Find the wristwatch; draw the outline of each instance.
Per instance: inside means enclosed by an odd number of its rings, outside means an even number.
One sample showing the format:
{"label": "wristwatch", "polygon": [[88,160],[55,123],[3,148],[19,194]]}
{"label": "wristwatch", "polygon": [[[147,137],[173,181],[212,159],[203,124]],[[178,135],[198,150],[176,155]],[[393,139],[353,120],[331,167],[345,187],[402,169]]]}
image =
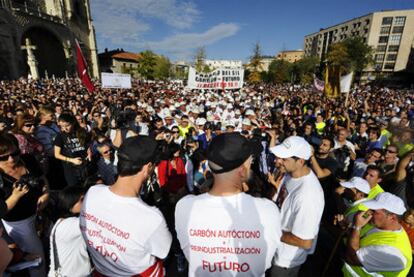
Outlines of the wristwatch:
{"label": "wristwatch", "polygon": [[361,229],[362,228],[355,225],[351,225],[353,226],[351,228],[357,231],[360,231]]}

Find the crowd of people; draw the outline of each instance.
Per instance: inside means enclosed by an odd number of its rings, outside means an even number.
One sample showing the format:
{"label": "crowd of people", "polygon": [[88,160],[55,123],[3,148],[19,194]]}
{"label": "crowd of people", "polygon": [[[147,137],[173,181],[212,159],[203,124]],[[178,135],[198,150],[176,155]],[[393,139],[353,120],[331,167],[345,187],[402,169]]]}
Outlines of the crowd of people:
{"label": "crowd of people", "polygon": [[176,83],[134,81],[131,90],[102,89],[97,82],[94,93],[87,93],[79,79],[30,80],[0,81],[0,219],[0,274],[19,262],[37,259],[42,262],[25,270],[31,276],[308,276],[375,276],[406,276],[410,274],[414,245],[414,91],[363,86],[356,87],[348,94],[332,100],[310,86],[247,85],[239,90],[189,90]]}

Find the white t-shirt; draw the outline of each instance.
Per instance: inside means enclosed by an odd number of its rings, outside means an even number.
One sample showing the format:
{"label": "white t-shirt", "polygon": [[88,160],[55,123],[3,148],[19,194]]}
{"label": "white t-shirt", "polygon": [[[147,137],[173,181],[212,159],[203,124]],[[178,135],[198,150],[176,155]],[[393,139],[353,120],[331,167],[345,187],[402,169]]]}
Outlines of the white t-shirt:
{"label": "white t-shirt", "polygon": [[[400,250],[392,246],[382,245],[378,245],[374,246],[368,246],[360,248],[356,253],[359,260],[365,269],[369,272],[394,271],[400,271],[404,269],[406,265],[407,261],[403,255]],[[370,231],[368,231],[366,235],[378,232],[385,232],[373,227]],[[403,229],[394,232],[404,232]]]}
{"label": "white t-shirt", "polygon": [[298,266],[304,263],[308,254],[312,254],[315,250],[320,221],[324,207],[324,195],[319,181],[312,170],[309,174],[299,178],[293,178],[287,174],[282,185],[285,185],[288,193],[281,207],[281,225],[283,231],[290,232],[294,235],[304,240],[313,240],[312,247],[308,250],[281,242],[280,248],[278,247],[273,263],[278,266],[290,268]]}
{"label": "white t-shirt", "polygon": [[[353,143],[347,140],[346,139],[345,144],[354,154],[355,152],[355,147]],[[335,139],[334,140],[334,149],[337,149],[343,147],[343,145],[339,143],[339,141]]]}
{"label": "white t-shirt", "polygon": [[79,217],[70,217],[58,221],[54,226],[51,232],[50,239],[50,270],[48,276],[51,277],[55,277],[54,265],[54,256],[53,235],[55,232],[55,239],[59,263],[61,267],[61,276],[75,276],[79,277],[88,276],[91,272],[91,266],[88,254],[86,249],[86,245],[81,233],[79,226]]}
{"label": "white t-shirt", "polygon": [[175,214],[177,236],[186,257],[189,262],[189,276],[264,276],[265,270],[270,267],[272,258],[280,241],[281,232],[279,212],[275,204],[266,199],[252,197],[244,193],[223,197],[213,196],[207,193],[198,196],[190,195],[183,198],[177,203]]}
{"label": "white t-shirt", "polygon": [[171,246],[172,238],[165,221],[161,213],[157,208],[151,207],[146,204],[138,197],[124,197],[117,195],[110,191],[110,187],[103,185],[97,185],[90,188],[84,199],[80,217],[80,224],[82,233],[87,245],[96,269],[100,273],[107,276],[129,276],[141,273],[153,265],[156,261],[156,257],[162,259],[166,257]]}

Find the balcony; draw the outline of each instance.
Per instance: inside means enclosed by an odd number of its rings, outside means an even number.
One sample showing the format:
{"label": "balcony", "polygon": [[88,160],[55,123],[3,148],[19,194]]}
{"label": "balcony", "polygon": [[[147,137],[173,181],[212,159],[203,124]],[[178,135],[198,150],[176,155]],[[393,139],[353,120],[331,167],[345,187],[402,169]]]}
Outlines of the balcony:
{"label": "balcony", "polygon": [[64,21],[59,17],[50,15],[44,12],[39,6],[29,5],[26,1],[23,3],[18,3],[5,0],[0,0],[2,4],[8,4],[7,8],[12,10],[11,11],[15,14],[21,14],[28,15],[44,19],[44,20],[49,21],[60,24],[64,24]]}

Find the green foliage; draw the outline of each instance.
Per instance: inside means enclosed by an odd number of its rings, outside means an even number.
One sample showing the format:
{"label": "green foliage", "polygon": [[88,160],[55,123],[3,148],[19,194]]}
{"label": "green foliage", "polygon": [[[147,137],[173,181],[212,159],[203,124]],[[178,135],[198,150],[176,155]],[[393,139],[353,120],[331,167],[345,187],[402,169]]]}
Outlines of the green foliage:
{"label": "green foliage", "polygon": [[348,55],[351,61],[351,66],[353,70],[360,73],[365,68],[369,65],[373,63],[373,59],[374,49],[370,46],[365,43],[361,37],[352,37],[354,38],[349,38],[343,41],[344,44],[347,49]]}
{"label": "green foliage", "polygon": [[252,71],[248,76],[248,81],[251,83],[256,84],[261,82],[262,81],[261,76],[261,74],[257,71]]}
{"label": "green foliage", "polygon": [[299,83],[304,84],[308,84],[313,82],[314,76],[317,70],[320,63],[320,61],[318,57],[314,56],[309,56],[311,57],[304,57],[304,58],[300,60],[295,62],[293,65],[292,71],[294,79],[293,81]]}
{"label": "green foliage", "polygon": [[346,45],[342,42],[338,42],[340,43],[335,43],[331,45],[330,46],[327,55],[327,62],[333,66],[339,66],[341,72],[346,72],[350,70],[351,68],[351,60]]}
{"label": "green foliage", "polygon": [[248,76],[248,81],[251,83],[259,83],[261,80],[262,82],[261,73],[259,72],[263,71],[262,64],[262,60],[261,62],[262,57],[260,44],[258,42],[254,45],[253,50],[253,55],[251,56],[249,65],[248,65],[250,72]]}
{"label": "green foliage", "polygon": [[138,71],[140,75],[144,78],[148,80],[152,80],[154,79],[154,75],[155,67],[157,63],[157,58],[156,54],[149,50],[140,53],[141,57],[142,57],[139,62]]}
{"label": "green foliage", "polygon": [[330,46],[327,55],[327,60],[329,64],[340,67],[341,72],[348,72],[352,70],[358,73],[361,73],[363,69],[373,62],[373,55],[374,51],[372,47],[366,44],[361,37],[354,37],[343,40],[344,41],[333,44]]}
{"label": "green foliage", "polygon": [[199,47],[196,51],[194,58],[194,65],[197,72],[210,72],[208,71],[204,71],[204,69],[208,69],[211,70],[209,68],[205,66],[204,61],[206,60],[207,56],[206,52],[205,47]]}
{"label": "green foliage", "polygon": [[160,55],[162,56],[156,56],[156,63],[154,67],[154,78],[158,80],[167,80],[170,76],[171,68],[171,64],[168,58],[164,56]]}
{"label": "green foliage", "polygon": [[273,82],[274,83],[286,83],[291,81],[291,75],[293,67],[293,64],[283,60],[273,60],[269,66],[269,70],[268,73],[269,77],[269,81]]}
{"label": "green foliage", "polygon": [[257,71],[263,71],[262,64],[261,58],[262,60],[261,48],[260,44],[258,42],[254,45],[253,50],[253,54],[250,59],[250,62],[249,67],[251,68],[252,72]]}

